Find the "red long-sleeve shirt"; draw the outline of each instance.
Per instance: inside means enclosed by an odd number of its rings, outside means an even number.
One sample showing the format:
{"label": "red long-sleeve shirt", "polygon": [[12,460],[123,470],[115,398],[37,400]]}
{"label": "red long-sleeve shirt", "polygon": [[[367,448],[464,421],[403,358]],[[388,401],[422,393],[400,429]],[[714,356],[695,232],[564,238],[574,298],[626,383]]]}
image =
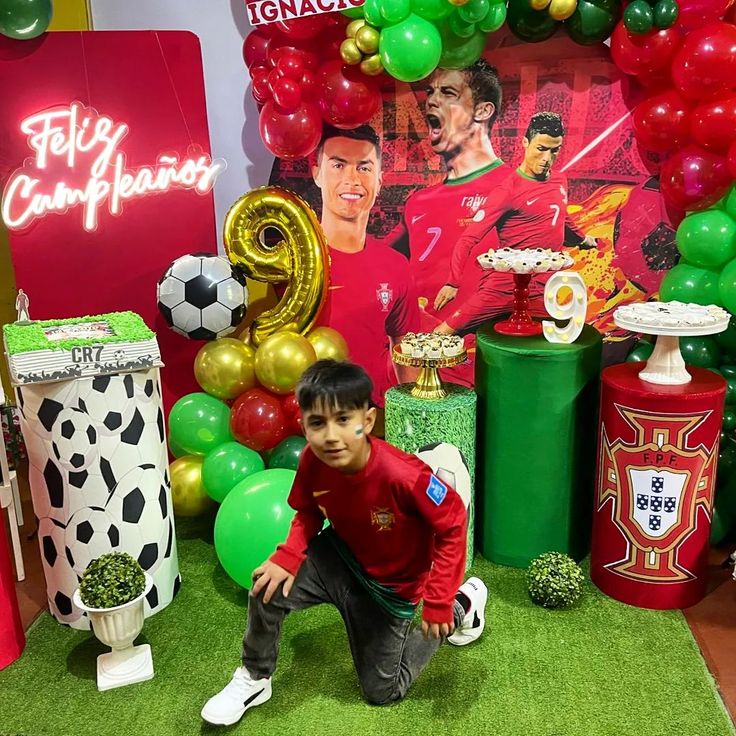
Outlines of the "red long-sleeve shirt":
{"label": "red long-sleeve shirt", "polygon": [[432,623],[452,622],[453,602],[465,569],[467,516],[463,501],[456,492],[433,475],[429,467],[417,457],[406,453],[379,439],[371,438],[371,455],[366,467],[357,474],[345,474],[322,463],[307,446],[303,452],[288,502],[296,511],[288,537],[270,559],[295,575],[305,557],[307,545],[320,531],[326,518],[369,577],[412,603],[424,600],[423,619]]}

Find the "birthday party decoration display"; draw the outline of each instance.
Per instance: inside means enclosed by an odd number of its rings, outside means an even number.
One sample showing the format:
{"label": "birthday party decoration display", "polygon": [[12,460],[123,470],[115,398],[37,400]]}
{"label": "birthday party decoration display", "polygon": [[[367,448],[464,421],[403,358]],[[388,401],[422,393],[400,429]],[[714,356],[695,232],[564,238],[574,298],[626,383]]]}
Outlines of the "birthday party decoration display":
{"label": "birthday party decoration display", "polygon": [[[147,616],[168,606],[180,585],[159,373],[160,357],[154,336],[137,315],[98,315],[90,318],[5,325],[6,353],[19,361],[24,354],[58,352],[59,371],[14,376],[15,391],[29,462],[29,475],[34,511],[39,520],[39,542],[50,610],[57,620],[79,629],[89,628],[89,621],[71,601],[79,577],[93,559],[107,552],[124,551],[134,557],[154,581],[144,600]],[[109,366],[99,363],[99,357],[109,344],[121,354]],[[144,366],[135,352],[137,343],[145,344],[145,351],[152,351]],[[76,361],[66,371],[66,360]]]}
{"label": "birthday party decoration display", "polygon": [[[568,320],[564,326],[558,326],[556,322],[546,320],[542,322],[543,333],[548,342],[567,343],[574,342],[582,332],[587,311],[587,289],[584,281],[578,273],[570,272],[554,273],[545,286],[544,299],[545,306],[549,314],[557,320]],[[561,292],[569,292],[569,299],[561,304],[559,298]]]}
{"label": "birthday party decoration display", "polygon": [[438,373],[438,368],[448,368],[461,364],[468,358],[462,338],[456,336],[444,337],[433,334],[417,334],[409,334],[403,338],[400,346],[395,346],[392,353],[392,359],[397,364],[421,369],[415,384],[411,389],[411,395],[416,398],[426,400],[436,400],[445,398],[447,394]]}
{"label": "birthday party decoration display", "polygon": [[[602,375],[601,422],[590,578],[608,595],[631,604],[649,608],[685,608],[698,602],[706,592],[707,554],[726,382],[713,371],[695,367],[685,368],[677,346],[677,335],[711,334],[725,330],[729,320],[697,305],[663,305],[661,312],[653,304],[631,305],[613,317],[623,325],[640,324],[640,331],[661,335],[644,371],[639,363],[626,363],[606,368]],[[658,345],[663,338],[674,343],[664,354]]]}

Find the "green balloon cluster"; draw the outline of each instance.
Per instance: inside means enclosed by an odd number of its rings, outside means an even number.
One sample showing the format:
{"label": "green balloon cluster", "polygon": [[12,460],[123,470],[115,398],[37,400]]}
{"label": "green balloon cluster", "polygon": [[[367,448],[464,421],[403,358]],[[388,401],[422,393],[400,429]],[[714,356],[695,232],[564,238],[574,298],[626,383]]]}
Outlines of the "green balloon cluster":
{"label": "green balloon cluster", "polygon": [[169,436],[173,454],[182,453],[197,455],[205,455],[220,445],[233,439],[230,430],[230,408],[224,402],[205,393],[198,392],[186,395],[178,400],[172,408],[169,417]]}
{"label": "green balloon cluster", "polygon": [[664,278],[660,287],[660,298],[664,301],[676,300],[706,305],[713,304],[725,307],[731,314],[736,314],[736,185],[726,196],[712,208],[688,214],[679,225],[676,235],[676,242],[682,259]]}
{"label": "green balloon cluster", "polygon": [[577,7],[572,15],[564,21],[556,21],[546,9],[537,10],[531,7],[529,0],[509,0],[508,9],[508,26],[515,35],[525,42],[541,42],[552,36],[559,26],[563,26],[572,40],[581,45],[589,45],[603,42],[610,36],[621,15],[621,0],[578,0]]}
{"label": "green balloon cluster", "polygon": [[623,19],[624,25],[627,31],[634,35],[640,35],[648,33],[654,29],[663,30],[672,27],[675,23],[679,14],[679,8],[677,0],[632,0],[624,12]]}
{"label": "green balloon cluster", "polygon": [[288,505],[287,499],[296,474],[291,470],[278,468],[265,470],[251,475],[239,483],[228,493],[218,511],[214,531],[214,543],[218,559],[229,576],[242,587],[247,589],[251,588],[253,571],[275,551],[277,545],[286,538],[294,512]]}
{"label": "green balloon cluster", "polygon": [[233,441],[225,443],[214,449],[205,457],[202,468],[202,481],[205,491],[213,500],[222,503],[230,491],[239,483],[246,478],[265,469],[264,461],[257,452],[237,442]]}
{"label": "green balloon cluster", "polygon": [[47,30],[52,18],[52,5],[51,0],[0,0],[0,34],[13,39],[24,40],[35,38]]}

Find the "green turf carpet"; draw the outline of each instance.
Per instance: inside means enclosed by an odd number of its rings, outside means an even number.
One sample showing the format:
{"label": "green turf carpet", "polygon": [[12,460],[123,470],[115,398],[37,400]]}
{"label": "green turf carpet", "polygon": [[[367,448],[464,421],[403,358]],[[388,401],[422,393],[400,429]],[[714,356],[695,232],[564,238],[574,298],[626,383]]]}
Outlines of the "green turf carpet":
{"label": "green turf carpet", "polygon": [[44,614],[29,632],[27,648],[20,660],[0,674],[0,734],[18,736],[189,736],[193,734],[233,733],[284,736],[444,735],[481,736],[731,736],[735,733],[681,613],[639,610],[611,601],[589,585],[584,598],[569,611],[546,611],[531,604],[526,595],[522,572],[477,560],[472,572],[487,580],[491,592],[486,633],[478,643],[462,649],[443,647],[400,705],[372,707],[361,702],[342,624],[334,609],[323,606],[288,617],[271,702],[249,712],[238,726],[223,730],[202,725],[198,714],[205,699],[226,684],[237,664],[246,596],[218,568],[206,521],[179,524],[179,554],[184,583],[176,600],[165,610],[147,621],[138,643],[151,643],[156,674],[152,681],[98,694],[95,684],[95,658],[105,650],[91,634],[64,628]]}

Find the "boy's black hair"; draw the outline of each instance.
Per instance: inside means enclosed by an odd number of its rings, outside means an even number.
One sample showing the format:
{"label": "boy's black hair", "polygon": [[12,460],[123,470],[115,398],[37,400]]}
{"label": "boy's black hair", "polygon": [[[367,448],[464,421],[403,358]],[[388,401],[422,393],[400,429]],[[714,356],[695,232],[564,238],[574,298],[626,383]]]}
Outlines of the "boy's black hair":
{"label": "boy's black hair", "polygon": [[539,112],[532,116],[528,127],[525,136],[530,142],[534,136],[540,134],[545,134],[551,137],[563,137],[565,133],[561,117],[559,114],[552,112]]}
{"label": "boy's black hair", "polygon": [[326,123],[323,127],[323,132],[316,152],[318,162],[321,157],[324,145],[326,141],[332,138],[340,137],[347,138],[352,140],[365,141],[372,143],[375,149],[377,158],[380,163],[381,157],[381,140],[374,128],[367,124],[362,125],[352,129],[340,129]]}
{"label": "boy's black hair", "polygon": [[362,367],[347,361],[338,362],[329,358],[318,361],[305,370],[296,387],[297,401],[302,412],[310,411],[320,406],[330,409],[360,409],[371,405],[371,395],[373,387],[371,379]]}

